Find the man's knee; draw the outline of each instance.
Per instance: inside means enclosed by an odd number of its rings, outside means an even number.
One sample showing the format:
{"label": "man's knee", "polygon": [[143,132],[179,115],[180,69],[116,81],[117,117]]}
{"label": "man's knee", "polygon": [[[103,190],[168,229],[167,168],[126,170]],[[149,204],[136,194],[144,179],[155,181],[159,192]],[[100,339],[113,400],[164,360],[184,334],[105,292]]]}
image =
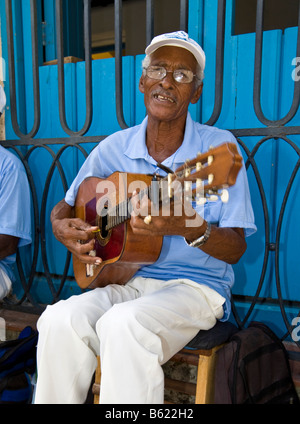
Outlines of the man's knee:
{"label": "man's knee", "polygon": [[136,325],[141,318],[141,314],[142,312],[138,306],[133,302],[123,302],[125,303],[116,304],[111,308],[101,317],[97,323],[96,330],[101,340],[101,333],[105,332],[107,334],[116,335],[117,333]]}
{"label": "man's knee", "polygon": [[48,305],[44,312],[41,315],[37,323],[37,328],[39,332],[52,329],[53,330],[63,332],[64,328],[69,329],[73,320],[73,316],[74,312],[73,308],[70,308],[65,301],[60,301],[53,305]]}

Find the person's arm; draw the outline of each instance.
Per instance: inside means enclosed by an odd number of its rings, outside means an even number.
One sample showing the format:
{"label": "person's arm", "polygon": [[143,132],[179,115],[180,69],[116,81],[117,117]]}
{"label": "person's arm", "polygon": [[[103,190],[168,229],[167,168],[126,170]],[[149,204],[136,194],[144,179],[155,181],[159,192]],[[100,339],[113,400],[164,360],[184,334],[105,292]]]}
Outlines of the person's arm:
{"label": "person's arm", "polygon": [[[234,228],[222,227],[222,228],[212,225],[210,235],[206,242],[199,248],[209,255],[230,264],[236,264],[245,252],[247,247],[244,234],[244,230],[241,228]],[[197,239],[203,235],[207,227],[207,223],[204,221],[204,229],[199,228],[199,232],[195,231],[193,234],[191,233],[186,237],[187,242],[192,242]]]}
{"label": "person's arm", "polygon": [[[148,225],[144,221],[144,217],[148,215],[148,211],[151,211],[151,204],[149,199],[145,197],[139,202],[137,195],[132,197],[133,209],[138,213],[134,213],[131,218],[131,224],[133,231],[137,234],[143,234],[147,236],[156,235],[178,235],[184,237],[188,243],[192,242],[200,237],[205,233],[207,226],[206,222],[192,207],[188,202],[182,209],[182,213],[177,215],[173,212],[171,207],[169,216],[164,216],[161,212],[159,216],[151,216],[151,221]],[[211,226],[211,232],[207,241],[199,248],[209,255],[230,264],[237,263],[247,248],[243,228],[220,228],[215,226]]]}
{"label": "person's arm", "polygon": [[95,264],[101,263],[101,258],[89,256],[88,253],[94,249],[94,242],[95,244],[94,233],[99,227],[93,227],[79,218],[74,218],[74,208],[65,202],[65,200],[61,200],[53,209],[51,213],[51,220],[53,233],[57,240],[67,247],[67,248],[72,254],[76,255],[78,259],[84,263]]}
{"label": "person's arm", "polygon": [[0,234],[0,260],[4,259],[4,258],[13,254],[17,252],[18,242],[19,244],[19,239],[20,238],[9,235]]}

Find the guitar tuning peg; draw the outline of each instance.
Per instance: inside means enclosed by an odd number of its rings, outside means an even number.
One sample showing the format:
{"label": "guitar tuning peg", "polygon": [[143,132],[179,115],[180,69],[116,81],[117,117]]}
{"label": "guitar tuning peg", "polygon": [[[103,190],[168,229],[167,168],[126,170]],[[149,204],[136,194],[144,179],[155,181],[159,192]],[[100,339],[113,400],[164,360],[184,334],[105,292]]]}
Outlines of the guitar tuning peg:
{"label": "guitar tuning peg", "polygon": [[228,190],[224,189],[223,188],[221,195],[221,199],[223,203],[227,203],[229,199],[229,195]]}
{"label": "guitar tuning peg", "polygon": [[188,177],[189,176],[191,172],[189,163],[190,161],[190,159],[186,159],[185,162],[185,167],[184,171],[185,177]]}
{"label": "guitar tuning peg", "polygon": [[189,176],[191,172],[190,168],[186,168],[185,171],[185,177],[188,177]]}
{"label": "guitar tuning peg", "polygon": [[202,168],[203,167],[201,162],[197,162],[196,165],[196,171],[200,171]]}
{"label": "guitar tuning peg", "polygon": [[208,183],[209,185],[212,184],[212,183],[214,179],[214,175],[213,174],[209,174],[208,177]]}

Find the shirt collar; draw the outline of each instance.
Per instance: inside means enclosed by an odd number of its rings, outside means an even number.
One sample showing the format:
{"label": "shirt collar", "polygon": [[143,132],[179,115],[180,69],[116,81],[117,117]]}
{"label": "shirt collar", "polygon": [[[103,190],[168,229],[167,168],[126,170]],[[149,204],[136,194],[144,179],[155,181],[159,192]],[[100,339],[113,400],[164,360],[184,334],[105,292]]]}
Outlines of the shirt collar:
{"label": "shirt collar", "polygon": [[137,131],[135,133],[128,144],[128,146],[124,153],[125,155],[131,159],[140,159],[140,158],[148,160],[150,158],[151,158],[148,152],[146,145],[146,130],[148,121],[148,117],[146,117],[138,127]]}
{"label": "shirt collar", "polygon": [[[192,159],[188,156],[194,151],[195,146],[196,142],[195,137],[200,136],[194,130],[194,123],[189,112],[188,111],[187,115],[185,131],[183,142],[179,148],[171,157],[166,159],[163,163],[172,161],[172,163],[178,166],[183,163],[188,159]],[[128,157],[132,159],[143,159],[151,163],[156,164],[153,158],[149,155],[148,150],[146,146],[146,131],[148,120],[147,116],[142,122],[139,127],[137,131],[132,138],[124,154]]]}

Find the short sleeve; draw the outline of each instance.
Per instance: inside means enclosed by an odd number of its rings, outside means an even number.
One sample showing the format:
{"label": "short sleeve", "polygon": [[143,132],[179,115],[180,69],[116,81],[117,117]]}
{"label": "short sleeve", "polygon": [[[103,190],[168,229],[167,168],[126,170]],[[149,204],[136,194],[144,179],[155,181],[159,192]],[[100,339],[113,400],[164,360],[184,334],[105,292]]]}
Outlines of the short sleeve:
{"label": "short sleeve", "polygon": [[26,174],[22,164],[17,158],[12,160],[8,159],[3,162],[0,171],[1,180],[0,181],[0,233],[2,234],[11,235],[20,238],[19,243],[19,247],[26,245],[31,243],[31,203],[29,186]]}

